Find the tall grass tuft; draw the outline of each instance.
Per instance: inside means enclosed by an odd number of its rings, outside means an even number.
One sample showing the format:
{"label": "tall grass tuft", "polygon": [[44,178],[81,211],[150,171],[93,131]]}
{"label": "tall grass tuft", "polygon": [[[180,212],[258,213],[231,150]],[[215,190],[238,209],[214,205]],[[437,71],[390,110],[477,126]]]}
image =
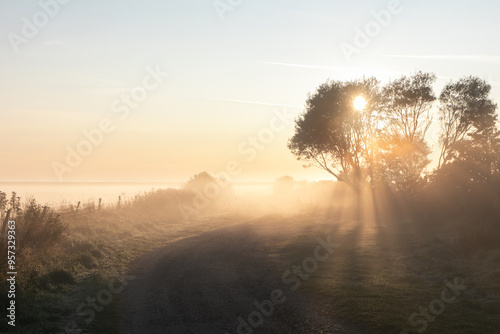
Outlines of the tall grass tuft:
{"label": "tall grass tuft", "polygon": [[[8,213],[4,219],[5,221],[12,220],[16,221],[15,228],[15,241],[16,265],[23,268],[23,274],[17,278],[21,288],[29,288],[36,279],[39,273],[39,262],[52,249],[60,242],[67,227],[63,222],[59,214],[49,207],[40,205],[33,199],[29,199],[23,206],[19,204],[19,199],[13,194],[13,199],[4,205]],[[8,243],[1,239],[0,246],[0,252],[7,255],[7,249]],[[0,267],[6,268],[6,255],[0,258]],[[0,238],[4,239],[7,234],[4,230]]]}

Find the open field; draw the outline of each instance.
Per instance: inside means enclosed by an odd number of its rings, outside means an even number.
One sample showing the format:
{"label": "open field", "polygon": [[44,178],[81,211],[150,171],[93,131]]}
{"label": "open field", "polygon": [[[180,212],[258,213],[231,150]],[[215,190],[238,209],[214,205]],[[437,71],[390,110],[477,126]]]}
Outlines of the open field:
{"label": "open field", "polygon": [[[264,318],[266,322],[254,332],[269,333],[398,333],[405,330],[411,333],[426,331],[430,333],[498,333],[500,326],[500,302],[498,276],[500,269],[500,254],[498,250],[478,252],[473,254],[460,254],[456,243],[457,235],[450,226],[419,225],[414,222],[384,223],[370,226],[356,221],[342,221],[326,213],[291,217],[268,216],[232,228],[206,233],[199,237],[182,240],[150,255],[136,265],[136,273],[142,279],[132,283],[132,289],[125,292],[125,333],[139,333],[146,327],[148,333],[214,333],[221,332],[236,333],[238,316],[245,318],[257,309],[252,302],[266,300],[274,289],[281,289],[289,301],[275,307],[276,313]],[[327,260],[319,263],[316,271],[313,264],[304,263],[305,259],[313,257],[318,237],[326,240],[329,235],[339,246]],[[437,303],[448,283],[455,284],[456,279],[459,287],[458,294],[452,303]],[[430,303],[440,314],[429,319],[422,316],[415,317],[411,324],[408,318],[422,307],[429,308]],[[303,270],[303,274],[283,276],[291,265],[309,266],[312,273]],[[451,290],[444,295],[452,300]],[[301,286],[292,290],[298,281]]]}
{"label": "open field", "polygon": [[[174,199],[186,195],[178,191],[159,191],[119,207],[101,209],[84,208],[63,217],[68,225],[62,240],[39,256],[34,252],[26,252],[21,259],[18,325],[12,333],[54,333],[69,332],[116,334],[123,333],[238,333],[239,316],[250,326],[249,316],[257,309],[253,302],[263,303],[271,298],[273,291],[280,290],[283,295],[267,314],[253,319],[255,326],[249,328],[258,333],[407,333],[497,333],[500,326],[500,249],[477,227],[464,228],[454,221],[413,220],[402,214],[376,213],[365,199],[361,212],[351,205],[310,208],[291,214],[262,213],[257,216],[237,211],[201,215],[187,223],[180,218]],[[167,196],[171,205],[157,205]],[[495,236],[495,230],[490,229],[488,235]],[[246,333],[244,324],[239,332]]]}

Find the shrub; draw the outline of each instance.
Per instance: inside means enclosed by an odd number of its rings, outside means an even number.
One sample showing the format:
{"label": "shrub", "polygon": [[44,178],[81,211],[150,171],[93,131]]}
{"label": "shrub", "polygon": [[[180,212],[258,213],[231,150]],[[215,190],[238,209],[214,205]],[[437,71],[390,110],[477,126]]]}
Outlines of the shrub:
{"label": "shrub", "polygon": [[223,209],[229,209],[232,205],[235,199],[234,191],[229,180],[222,178],[216,178],[206,172],[202,172],[195,175],[184,185],[184,189],[190,192],[201,200],[201,202],[204,202],[202,211],[209,213],[213,211],[217,211]]}
{"label": "shrub", "polygon": [[[40,261],[47,255],[48,251],[58,244],[61,239],[66,228],[59,215],[53,210],[48,207],[37,204],[35,200],[31,199],[22,207],[19,198],[13,193],[10,201],[5,203],[5,196],[0,194],[0,201],[4,208],[8,208],[10,215],[8,220],[16,220],[16,226],[15,233],[16,239],[16,264],[23,267],[24,275],[19,277],[19,282],[20,288],[29,288],[33,286],[38,278],[40,273]],[[7,242],[3,242],[2,237],[7,234],[3,232],[0,238],[0,252],[7,255]],[[7,256],[0,258],[0,267],[5,268]]]}
{"label": "shrub", "polygon": [[48,207],[37,204],[34,199],[30,199],[23,209],[20,212],[16,220],[17,232],[19,242],[17,251],[19,255],[26,248],[30,248],[35,251],[42,251],[53,246],[58,243],[67,227],[62,221],[60,217],[56,212]]}

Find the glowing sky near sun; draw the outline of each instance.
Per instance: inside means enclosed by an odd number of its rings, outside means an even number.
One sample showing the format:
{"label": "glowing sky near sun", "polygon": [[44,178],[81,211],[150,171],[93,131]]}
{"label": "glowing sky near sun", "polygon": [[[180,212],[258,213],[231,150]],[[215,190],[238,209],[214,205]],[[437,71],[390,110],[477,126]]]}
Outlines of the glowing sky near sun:
{"label": "glowing sky near sun", "polygon": [[[9,33],[22,34],[24,16],[29,21],[42,9],[37,1],[0,2],[0,67],[0,132],[2,139],[0,146],[0,181],[58,181],[53,169],[54,162],[65,163],[67,147],[74,148],[86,138],[83,132],[98,129],[103,119],[108,119],[114,127],[92,150],[77,166],[63,176],[65,181],[163,181],[184,180],[203,170],[215,172],[224,169],[228,161],[239,161],[243,167],[238,180],[272,180],[285,174],[300,179],[329,179],[328,175],[318,169],[304,169],[285,146],[293,131],[293,121],[281,124],[273,120],[280,111],[291,119],[300,113],[309,92],[328,79],[349,79],[375,75],[384,80],[418,70],[434,72],[439,76],[435,93],[449,80],[472,74],[488,79],[493,84],[495,101],[500,101],[500,45],[498,41],[500,1],[399,1],[399,9],[381,29],[348,61],[341,48],[342,43],[355,45],[356,34],[367,29],[381,11],[388,10],[391,1],[246,1],[224,13],[222,21],[212,1],[122,1],[73,0],[63,5],[27,43],[19,45],[19,53],[13,50]],[[169,75],[123,118],[114,103],[144,84],[149,69],[158,67]],[[249,161],[251,146],[255,151],[255,157]],[[256,137],[260,141],[254,146],[251,139]],[[272,140],[266,130],[271,128]]]}

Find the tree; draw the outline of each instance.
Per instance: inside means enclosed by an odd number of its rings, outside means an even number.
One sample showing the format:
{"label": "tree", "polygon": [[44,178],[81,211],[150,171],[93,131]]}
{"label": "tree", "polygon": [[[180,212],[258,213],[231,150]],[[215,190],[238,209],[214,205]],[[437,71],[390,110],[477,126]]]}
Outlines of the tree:
{"label": "tree", "polygon": [[474,136],[478,141],[482,136],[484,140],[493,135],[496,121],[496,105],[489,97],[491,86],[481,79],[473,76],[460,79],[456,83],[451,82],[445,86],[440,96],[440,101],[441,105],[439,111],[441,126],[440,141],[441,149],[438,166],[438,169],[459,157],[459,152],[464,150],[468,145],[463,142],[465,140],[471,140]]}
{"label": "tree", "polygon": [[217,185],[217,180],[212,176],[208,173],[204,171],[197,174],[190,178],[184,186],[184,189],[189,190],[195,190],[203,191],[206,186],[211,184],[213,185]]}
{"label": "tree", "polygon": [[284,196],[289,196],[293,191],[294,186],[295,188],[295,180],[290,176],[283,176],[277,179],[276,179],[273,187],[273,191],[275,195],[283,197]]}
{"label": "tree", "polygon": [[467,215],[485,221],[497,219],[500,205],[500,144],[500,133],[497,126],[497,106],[489,96],[492,87],[483,80],[476,77],[467,77],[445,85],[440,97],[440,114],[441,126],[440,141],[441,145],[439,165],[433,176],[433,185],[440,193],[442,198],[446,198],[449,202],[454,204],[455,209],[462,216]]}
{"label": "tree", "polygon": [[206,172],[202,172],[195,175],[184,185],[184,189],[193,192],[201,201],[205,203],[205,209],[212,209],[225,208],[229,207],[232,202],[235,198],[235,196],[232,185],[228,179],[214,177]]}
{"label": "tree", "polygon": [[405,76],[391,82],[384,87],[382,93],[384,101],[384,113],[387,117],[390,133],[399,135],[406,141],[411,143],[423,138],[432,122],[432,117],[430,113],[433,103],[436,99],[432,86],[436,80],[436,75],[428,73],[418,72],[416,74]]}
{"label": "tree", "polygon": [[436,98],[432,86],[437,78],[434,74],[418,72],[412,75],[402,77],[388,83],[382,90],[383,104],[382,113],[384,117],[382,121],[385,125],[379,145],[383,162],[382,174],[385,181],[392,184],[399,190],[406,190],[414,188],[417,182],[421,179],[423,171],[430,161],[428,157],[431,151],[425,139],[426,134],[432,122],[431,109]]}
{"label": "tree", "polygon": [[396,191],[413,191],[421,179],[423,171],[430,161],[428,158],[431,150],[423,138],[410,142],[401,135],[393,134],[389,136],[381,136],[379,144],[380,152],[380,165],[378,168],[380,179],[386,183],[391,185]]}
{"label": "tree", "polygon": [[17,197],[17,193],[13,191],[11,194],[11,198],[9,201],[10,208],[15,212],[13,213],[19,213],[21,210],[21,199],[18,195]]}
{"label": "tree", "polygon": [[0,210],[3,216],[3,212],[6,208],[9,201],[8,202],[7,196],[5,192],[0,191]]}
{"label": "tree", "polygon": [[[380,99],[379,82],[374,78],[344,82],[338,81],[328,81],[320,86],[314,94],[310,94],[306,102],[306,111],[296,120],[295,135],[289,140],[288,147],[299,160],[307,161],[310,166],[316,166],[325,170],[332,175],[339,181],[345,182],[357,189],[361,181],[365,176],[370,163],[370,156],[371,116],[378,107]],[[356,110],[354,102],[359,97],[363,98],[367,105],[361,110]]]}

